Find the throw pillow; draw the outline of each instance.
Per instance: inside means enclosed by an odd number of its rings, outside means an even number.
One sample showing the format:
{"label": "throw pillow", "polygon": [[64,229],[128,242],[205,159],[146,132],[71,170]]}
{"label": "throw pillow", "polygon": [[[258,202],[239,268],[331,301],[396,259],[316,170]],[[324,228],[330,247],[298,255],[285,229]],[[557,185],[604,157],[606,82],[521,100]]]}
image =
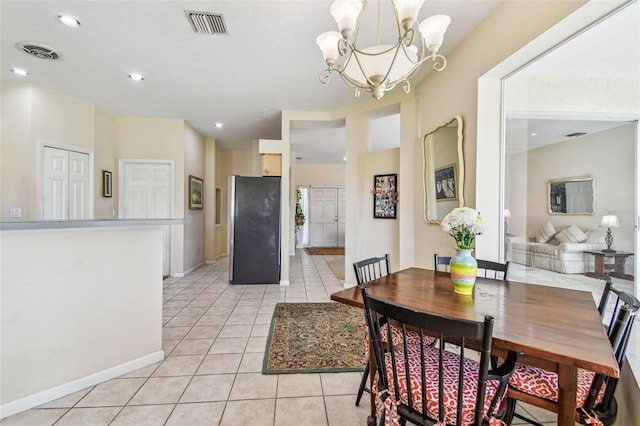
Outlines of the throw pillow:
{"label": "throw pillow", "polygon": [[587,235],[575,225],[572,225],[559,232],[555,235],[555,239],[561,243],[578,243],[583,242],[587,239]]}
{"label": "throw pillow", "polygon": [[546,243],[552,239],[556,233],[554,226],[550,222],[546,222],[542,227],[538,229],[536,237],[536,242],[541,243]]}

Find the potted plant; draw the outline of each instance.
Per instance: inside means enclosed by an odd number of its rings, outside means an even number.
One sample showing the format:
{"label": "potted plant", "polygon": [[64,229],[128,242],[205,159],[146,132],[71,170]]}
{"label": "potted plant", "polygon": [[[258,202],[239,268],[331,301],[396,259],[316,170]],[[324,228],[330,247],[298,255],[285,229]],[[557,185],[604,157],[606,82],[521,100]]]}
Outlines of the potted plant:
{"label": "potted plant", "polygon": [[454,238],[456,245],[457,254],[451,258],[450,265],[450,272],[455,292],[464,295],[468,295],[472,294],[476,278],[477,268],[477,263],[471,254],[476,236],[481,234],[485,231],[486,223],[477,211],[468,207],[461,207],[453,210],[442,219],[441,224],[442,229]]}
{"label": "potted plant", "polygon": [[296,233],[298,245],[299,247],[302,243],[302,229],[304,225],[306,219],[302,210],[301,201],[301,192],[298,188],[296,191],[296,200],[295,223]]}

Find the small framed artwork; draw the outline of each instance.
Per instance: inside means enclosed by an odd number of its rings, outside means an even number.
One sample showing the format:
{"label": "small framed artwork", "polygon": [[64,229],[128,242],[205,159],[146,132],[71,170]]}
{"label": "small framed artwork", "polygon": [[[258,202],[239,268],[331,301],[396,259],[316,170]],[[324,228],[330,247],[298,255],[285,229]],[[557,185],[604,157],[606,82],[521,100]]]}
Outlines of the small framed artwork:
{"label": "small framed artwork", "polygon": [[104,169],[102,173],[103,181],[103,197],[112,197],[112,172],[105,170]]}
{"label": "small framed artwork", "polygon": [[397,174],[387,174],[383,175],[374,175],[374,188],[372,192],[374,196],[374,218],[389,219],[396,219],[397,211],[397,203],[398,199],[397,188]]}
{"label": "small framed artwork", "polygon": [[438,201],[453,201],[458,200],[457,189],[457,166],[455,163],[439,168],[435,169],[435,177],[436,199]]}
{"label": "small framed artwork", "polygon": [[189,209],[203,209],[203,180],[197,177],[190,175],[189,178]]}

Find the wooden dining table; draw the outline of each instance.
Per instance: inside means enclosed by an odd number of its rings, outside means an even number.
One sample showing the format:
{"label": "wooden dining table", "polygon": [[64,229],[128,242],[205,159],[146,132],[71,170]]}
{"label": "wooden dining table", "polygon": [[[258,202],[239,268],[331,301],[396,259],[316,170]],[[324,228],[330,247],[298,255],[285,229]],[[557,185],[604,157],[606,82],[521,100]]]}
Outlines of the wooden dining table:
{"label": "wooden dining table", "polygon": [[[619,377],[619,368],[591,292],[545,286],[522,282],[497,280],[478,277],[472,295],[465,296],[454,293],[449,273],[417,268],[408,268],[366,283],[369,295],[389,300],[397,304],[433,313],[478,321],[482,321],[487,314],[494,317],[492,352],[503,355],[508,349],[523,354],[521,362],[557,370],[559,383],[558,426],[573,426],[575,421],[577,382],[577,368],[583,368],[613,377]],[[332,300],[354,306],[364,307],[360,287],[353,287],[331,294]],[[368,422],[375,421],[375,408],[372,398],[372,415]]]}

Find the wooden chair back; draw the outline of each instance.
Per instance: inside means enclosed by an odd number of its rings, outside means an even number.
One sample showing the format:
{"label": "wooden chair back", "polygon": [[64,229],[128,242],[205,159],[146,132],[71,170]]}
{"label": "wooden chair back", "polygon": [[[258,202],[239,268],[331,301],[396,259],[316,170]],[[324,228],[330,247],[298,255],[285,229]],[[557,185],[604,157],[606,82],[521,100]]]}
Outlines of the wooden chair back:
{"label": "wooden chair back", "polygon": [[480,259],[476,259],[478,264],[478,276],[494,279],[507,280],[510,262],[502,263],[484,260]]}
{"label": "wooden chair back", "polygon": [[436,271],[440,271],[449,272],[449,266],[451,258],[452,257],[448,257],[440,256],[438,254],[434,254],[434,270]]}
{"label": "wooden chair back", "polygon": [[383,257],[374,257],[356,262],[353,263],[357,284],[361,286],[363,284],[391,273],[390,258],[389,254],[385,254]]}
{"label": "wooden chair back", "polygon": [[[481,322],[438,315],[404,307],[383,299],[369,296],[366,287],[361,287],[366,317],[376,362],[377,378],[374,389],[381,398],[388,397],[395,401],[398,414],[402,420],[421,425],[431,425],[436,422],[460,425],[472,418],[472,425],[482,426],[485,417],[484,410],[488,380],[498,380],[497,392],[491,392],[491,401],[488,413],[491,417],[500,398],[505,394],[509,376],[516,364],[516,353],[509,353],[506,362],[496,370],[489,370],[489,366],[493,325],[493,317],[487,316]],[[482,341],[478,370],[470,369],[465,356],[465,340]],[[475,400],[463,410],[464,404],[469,404],[469,400],[463,402],[465,392],[457,392],[465,382],[465,376],[473,375],[472,383],[477,383],[475,390]],[[386,336],[382,335],[379,318],[387,318],[401,338],[392,339],[392,326],[385,327]],[[445,342],[450,339],[460,343],[456,355],[449,351],[445,351]],[[438,347],[431,347],[422,343],[424,336],[435,336],[438,340]],[[418,330],[418,334],[410,335],[409,330]],[[418,363],[421,368],[418,374],[414,368]],[[435,393],[437,401],[430,399]],[[456,401],[454,408],[451,401]]]}
{"label": "wooden chair back", "polygon": [[[631,294],[617,289],[612,282],[608,281],[605,286],[598,308],[607,328],[609,337],[618,365],[622,367],[633,325],[640,308],[640,301]],[[591,410],[595,410],[601,420],[611,418],[615,419],[614,393],[619,379],[596,373],[591,385],[588,396],[583,407],[588,414]],[[601,402],[595,407],[596,398],[606,383],[606,389]]]}

